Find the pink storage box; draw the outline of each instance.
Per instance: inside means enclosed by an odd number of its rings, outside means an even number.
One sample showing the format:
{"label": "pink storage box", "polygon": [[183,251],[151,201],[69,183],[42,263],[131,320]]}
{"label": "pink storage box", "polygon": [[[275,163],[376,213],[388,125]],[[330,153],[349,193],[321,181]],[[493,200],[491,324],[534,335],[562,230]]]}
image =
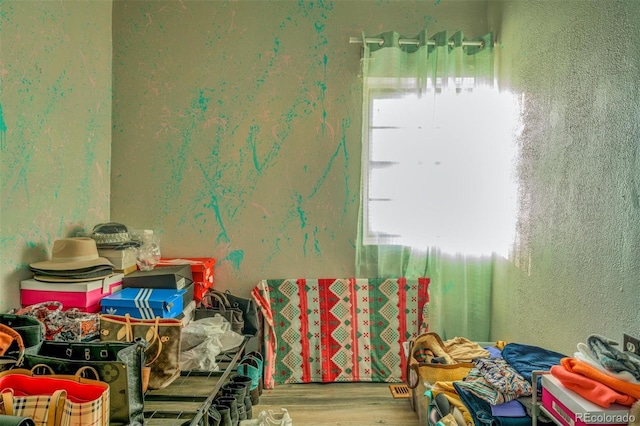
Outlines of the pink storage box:
{"label": "pink storage box", "polygon": [[542,376],[542,407],[556,420],[564,426],[623,425],[628,425],[630,418],[630,408],[619,404],[613,404],[608,408],[604,408],[585,399],[571,390],[564,387],[560,381],[549,373]]}
{"label": "pink storage box", "polygon": [[58,283],[48,282],[44,282],[33,279],[23,280],[20,285],[21,299],[21,303],[23,307],[39,303],[50,301],[58,301],[62,303],[64,309],[77,308],[83,311],[92,313],[101,311],[100,300],[104,297],[122,289],[122,284],[123,274],[118,273],[102,279],[83,282]]}

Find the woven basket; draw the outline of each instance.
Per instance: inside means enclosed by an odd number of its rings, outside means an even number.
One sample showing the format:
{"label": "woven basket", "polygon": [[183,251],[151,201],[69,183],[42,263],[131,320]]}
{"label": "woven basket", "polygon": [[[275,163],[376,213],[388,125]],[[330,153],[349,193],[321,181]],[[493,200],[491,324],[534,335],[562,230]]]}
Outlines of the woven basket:
{"label": "woven basket", "polygon": [[[457,362],[448,356],[444,345],[439,335],[433,332],[427,332],[411,340],[409,350],[409,358],[407,364],[407,372],[406,376],[408,386],[413,389],[417,386],[420,380],[433,384],[439,381],[456,381],[464,379],[468,374],[475,364],[471,362]],[[450,359],[451,363],[446,364],[419,362],[415,357],[416,352],[424,349],[428,349],[438,356],[444,355]]]}

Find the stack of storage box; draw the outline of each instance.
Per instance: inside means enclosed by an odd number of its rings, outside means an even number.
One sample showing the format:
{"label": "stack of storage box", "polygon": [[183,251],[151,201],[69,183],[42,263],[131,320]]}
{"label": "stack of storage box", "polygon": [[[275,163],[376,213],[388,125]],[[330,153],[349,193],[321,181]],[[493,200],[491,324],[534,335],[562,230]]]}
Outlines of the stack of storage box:
{"label": "stack of storage box", "polygon": [[568,426],[607,425],[626,425],[630,423],[631,417],[629,407],[615,403],[606,408],[597,405],[585,399],[573,391],[567,388],[556,378],[550,374],[546,374],[542,376],[542,408],[554,421],[557,425]]}
{"label": "stack of storage box", "polygon": [[124,275],[120,272],[107,277],[89,281],[77,282],[65,282],[59,283],[39,281],[33,278],[21,281],[20,285],[21,301],[22,307],[52,301],[57,301],[62,303],[64,309],[76,308],[83,312],[94,313],[101,311],[101,300],[105,297],[117,292],[121,289]]}
{"label": "stack of storage box", "polygon": [[157,266],[167,266],[188,264],[191,268],[194,285],[194,298],[197,304],[200,304],[207,290],[213,288],[214,282],[214,274],[215,258],[162,258]]}
{"label": "stack of storage box", "polygon": [[100,256],[108,259],[114,266],[114,272],[119,272],[127,275],[137,270],[136,257],[137,259],[137,248],[132,247],[121,249],[98,249],[99,254]]}
{"label": "stack of storage box", "polygon": [[193,279],[190,266],[186,265],[175,265],[177,266],[157,267],[149,271],[137,271],[123,277],[122,290],[106,297],[101,300],[102,313],[121,315],[128,314],[135,318],[148,319],[157,317],[164,318],[179,318],[185,315],[184,312],[195,308]]}

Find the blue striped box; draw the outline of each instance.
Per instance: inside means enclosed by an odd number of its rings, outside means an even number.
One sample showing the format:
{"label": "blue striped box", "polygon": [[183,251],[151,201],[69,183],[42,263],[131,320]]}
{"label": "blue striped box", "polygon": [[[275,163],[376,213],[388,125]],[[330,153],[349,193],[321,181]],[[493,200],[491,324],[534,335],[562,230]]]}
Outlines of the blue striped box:
{"label": "blue striped box", "polygon": [[101,312],[107,314],[121,315],[130,314],[133,318],[148,319],[152,319],[156,317],[167,318],[174,318],[181,314],[183,310],[185,297],[188,289],[184,288],[179,290],[175,289],[139,288],[125,288],[101,299]]}

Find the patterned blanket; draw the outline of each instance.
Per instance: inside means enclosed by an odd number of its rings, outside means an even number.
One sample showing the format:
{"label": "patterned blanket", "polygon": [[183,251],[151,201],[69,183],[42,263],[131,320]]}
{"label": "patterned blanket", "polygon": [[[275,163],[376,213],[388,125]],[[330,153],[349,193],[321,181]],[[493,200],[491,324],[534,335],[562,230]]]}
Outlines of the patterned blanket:
{"label": "patterned blanket", "polygon": [[251,292],[262,313],[264,321],[263,333],[265,357],[265,388],[272,388],[275,384],[321,382],[400,382],[405,380],[405,358],[402,344],[427,329],[428,317],[428,278],[409,279],[299,279],[262,280]]}

